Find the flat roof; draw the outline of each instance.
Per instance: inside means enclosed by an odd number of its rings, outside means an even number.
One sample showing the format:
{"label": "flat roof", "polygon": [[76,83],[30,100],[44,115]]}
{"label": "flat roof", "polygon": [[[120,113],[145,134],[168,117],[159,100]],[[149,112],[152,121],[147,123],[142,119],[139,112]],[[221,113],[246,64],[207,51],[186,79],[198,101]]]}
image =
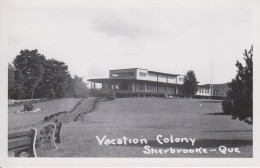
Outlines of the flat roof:
{"label": "flat roof", "polygon": [[160,74],[168,75],[175,76],[185,76],[183,75],[177,74],[173,74],[161,72],[155,71],[151,71],[147,69],[137,68],[129,68],[125,69],[116,69],[110,70],[108,71],[113,71],[126,70],[133,70],[137,69],[146,70],[149,72]]}
{"label": "flat roof", "polygon": [[160,74],[168,75],[175,76],[182,76],[184,75],[177,74],[173,74],[160,72],[154,71],[147,71],[150,72]]}
{"label": "flat roof", "polygon": [[127,68],[125,69],[114,69],[109,71],[111,71],[124,70],[132,70],[139,69],[143,70],[147,70],[149,69],[136,68]]}

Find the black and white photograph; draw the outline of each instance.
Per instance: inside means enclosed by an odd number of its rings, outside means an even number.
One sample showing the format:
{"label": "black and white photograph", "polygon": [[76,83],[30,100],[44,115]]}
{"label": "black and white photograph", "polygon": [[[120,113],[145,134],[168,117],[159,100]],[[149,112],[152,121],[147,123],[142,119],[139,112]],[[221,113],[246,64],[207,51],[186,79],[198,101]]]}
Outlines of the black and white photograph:
{"label": "black and white photograph", "polygon": [[[121,1],[115,0],[101,1],[82,0],[52,1],[12,0],[2,2],[6,20],[7,38],[5,48],[7,55],[1,56],[2,73],[0,79],[6,83],[0,88],[5,91],[1,98],[3,106],[1,123],[5,129],[3,134],[5,148],[0,149],[6,159],[5,165],[15,165],[12,159],[18,162],[41,159],[41,166],[48,165],[48,159],[55,163],[55,159],[81,159],[85,161],[89,159],[147,159],[166,159],[173,164],[175,159],[188,159],[181,164],[189,165],[189,159],[203,159],[204,165],[211,159],[219,159],[218,164],[225,164],[228,157],[242,162],[241,158],[255,165],[258,154],[255,146],[256,130],[256,99],[254,95],[256,87],[253,75],[256,64],[254,54],[256,45],[256,19],[258,2],[253,0],[247,1],[240,0],[216,1],[170,1],[148,0]],[[66,160],[58,163],[66,167]]]}

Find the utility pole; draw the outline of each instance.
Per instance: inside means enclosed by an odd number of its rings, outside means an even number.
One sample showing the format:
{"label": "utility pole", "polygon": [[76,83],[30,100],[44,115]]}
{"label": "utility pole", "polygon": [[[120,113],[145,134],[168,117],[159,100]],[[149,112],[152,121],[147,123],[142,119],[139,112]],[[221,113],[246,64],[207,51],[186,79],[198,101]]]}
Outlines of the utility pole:
{"label": "utility pole", "polygon": [[214,90],[213,77],[213,63],[211,60],[210,65],[210,93],[212,97],[214,94]]}

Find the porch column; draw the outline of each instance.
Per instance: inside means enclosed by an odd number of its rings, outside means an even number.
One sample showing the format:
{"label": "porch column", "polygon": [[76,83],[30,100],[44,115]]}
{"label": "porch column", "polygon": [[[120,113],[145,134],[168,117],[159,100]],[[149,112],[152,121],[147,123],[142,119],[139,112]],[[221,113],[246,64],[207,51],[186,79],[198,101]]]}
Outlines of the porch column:
{"label": "porch column", "polygon": [[178,94],[177,85],[177,75],[176,77],[176,89],[175,94]]}
{"label": "porch column", "polygon": [[167,81],[165,89],[166,94],[168,95],[168,74],[167,76]]}
{"label": "porch column", "polygon": [[158,73],[157,75],[157,79],[156,88],[156,92],[158,92]]}
{"label": "porch column", "polygon": [[103,81],[102,84],[102,90],[105,90],[106,85],[105,87],[105,81]]}
{"label": "porch column", "polygon": [[133,82],[132,90],[134,93],[134,89],[135,85],[134,80]]}
{"label": "porch column", "polygon": [[144,84],[144,89],[146,93],[146,81]]}
{"label": "porch column", "polygon": [[113,90],[112,86],[114,85],[112,84],[114,83],[110,82],[110,90]]}

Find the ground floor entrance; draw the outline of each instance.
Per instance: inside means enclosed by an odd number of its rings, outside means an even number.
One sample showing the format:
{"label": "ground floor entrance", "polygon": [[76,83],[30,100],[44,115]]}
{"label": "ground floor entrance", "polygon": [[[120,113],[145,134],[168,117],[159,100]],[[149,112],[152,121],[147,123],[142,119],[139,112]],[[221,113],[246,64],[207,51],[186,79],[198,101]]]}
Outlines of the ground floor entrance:
{"label": "ground floor entrance", "polygon": [[159,82],[145,81],[141,80],[121,79],[92,79],[88,81],[92,82],[91,83],[91,89],[95,89],[95,87],[93,87],[96,83],[100,83],[101,85],[101,89],[104,90],[127,91],[128,92],[149,92],[164,93],[168,95],[175,94],[182,94],[181,85],[166,83]]}

